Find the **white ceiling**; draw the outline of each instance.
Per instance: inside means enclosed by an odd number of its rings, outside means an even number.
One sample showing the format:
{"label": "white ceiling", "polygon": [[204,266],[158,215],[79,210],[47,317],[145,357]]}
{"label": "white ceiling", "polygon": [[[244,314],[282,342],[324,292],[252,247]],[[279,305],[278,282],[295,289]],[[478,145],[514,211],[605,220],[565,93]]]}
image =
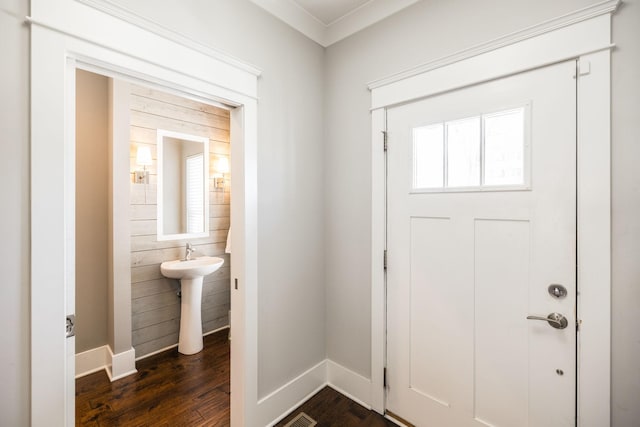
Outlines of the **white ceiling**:
{"label": "white ceiling", "polygon": [[313,40],[325,47],[343,39],[421,0],[250,0]]}

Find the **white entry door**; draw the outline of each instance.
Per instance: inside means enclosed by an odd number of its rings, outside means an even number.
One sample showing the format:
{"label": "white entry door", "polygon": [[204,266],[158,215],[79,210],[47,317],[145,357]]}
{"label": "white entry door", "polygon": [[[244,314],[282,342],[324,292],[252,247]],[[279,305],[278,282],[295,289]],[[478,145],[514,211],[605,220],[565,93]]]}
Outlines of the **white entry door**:
{"label": "white entry door", "polygon": [[523,427],[575,426],[576,372],[576,63],[571,61],[454,91],[387,110],[388,149],[387,282],[387,410],[416,426],[441,427],[476,426]]}

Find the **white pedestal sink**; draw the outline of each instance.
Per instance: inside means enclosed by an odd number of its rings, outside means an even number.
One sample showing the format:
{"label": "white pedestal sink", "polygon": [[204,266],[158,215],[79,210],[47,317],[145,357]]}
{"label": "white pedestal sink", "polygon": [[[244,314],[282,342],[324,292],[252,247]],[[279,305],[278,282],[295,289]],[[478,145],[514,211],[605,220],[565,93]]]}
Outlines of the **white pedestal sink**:
{"label": "white pedestal sink", "polygon": [[180,353],[188,355],[197,353],[202,350],[203,346],[201,312],[202,288],[204,276],[213,273],[222,266],[224,262],[223,258],[204,256],[187,260],[166,261],[161,264],[161,273],[168,278],[179,279],[181,283],[181,315],[178,350]]}

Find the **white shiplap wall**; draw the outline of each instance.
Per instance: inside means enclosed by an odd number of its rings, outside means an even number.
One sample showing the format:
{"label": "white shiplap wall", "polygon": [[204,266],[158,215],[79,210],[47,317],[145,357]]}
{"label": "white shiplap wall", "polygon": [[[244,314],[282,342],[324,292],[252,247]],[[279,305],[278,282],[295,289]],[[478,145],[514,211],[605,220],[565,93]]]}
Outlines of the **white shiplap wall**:
{"label": "white shiplap wall", "polygon": [[228,325],[228,311],[230,307],[230,257],[224,253],[230,221],[230,181],[227,173],[224,190],[214,188],[212,177],[209,181],[210,195],[210,234],[208,238],[168,241],[157,241],[156,230],[157,218],[156,132],[158,128],[210,138],[210,175],[215,173],[214,168],[220,156],[228,157],[230,153],[229,134],[230,123],[229,111],[148,88],[132,85],[130,100],[131,117],[130,150],[130,167],[132,172],[138,169],[135,158],[138,145],[147,145],[151,148],[153,165],[146,167],[150,172],[149,185],[130,183],[132,320],[132,339],[137,358],[178,343],[180,312],[179,283],[175,280],[163,278],[159,266],[162,261],[183,257],[187,240],[196,248],[195,256],[210,255],[225,258],[224,266],[204,279],[202,307],[203,332],[207,332]]}

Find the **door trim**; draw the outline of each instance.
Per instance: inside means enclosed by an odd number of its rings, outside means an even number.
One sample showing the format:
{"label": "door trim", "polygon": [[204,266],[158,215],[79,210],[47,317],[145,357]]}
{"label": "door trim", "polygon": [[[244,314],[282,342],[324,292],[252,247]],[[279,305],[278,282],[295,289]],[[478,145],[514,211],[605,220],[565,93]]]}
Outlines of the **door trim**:
{"label": "door trim", "polygon": [[572,59],[579,63],[577,98],[577,284],[579,291],[577,302],[579,329],[577,345],[577,426],[582,427],[608,425],[610,418],[610,330],[611,320],[610,297],[611,282],[610,241],[611,172],[610,151],[610,98],[611,17],[619,4],[619,0],[610,0],[576,12],[515,33],[528,36],[496,40],[493,45],[485,44],[370,84],[372,104],[372,188],[371,233],[372,315],[371,319],[372,347],[371,407],[379,413],[385,413],[385,394],[383,374],[386,354],[386,286],[383,258],[386,242],[386,169],[383,134],[386,130],[386,111],[389,107]]}
{"label": "door trim", "polygon": [[235,59],[226,61],[195,48],[190,48],[101,12],[90,9],[74,0],[33,0],[31,10],[33,16],[25,19],[31,26],[31,300],[31,385],[31,426],[74,425],[74,380],[67,368],[67,360],[75,353],[65,341],[64,317],[70,307],[65,305],[65,290],[74,284],[73,270],[74,188],[73,118],[69,109],[66,87],[69,83],[67,60],[91,65],[118,75],[129,76],[199,99],[217,101],[236,107],[231,113],[232,145],[231,159],[234,176],[231,215],[234,226],[232,277],[239,279],[239,287],[231,292],[233,338],[231,372],[231,402],[232,426],[254,425],[257,405],[257,216],[255,208],[258,197],[257,174],[257,80],[260,71],[248,66],[238,66]]}

